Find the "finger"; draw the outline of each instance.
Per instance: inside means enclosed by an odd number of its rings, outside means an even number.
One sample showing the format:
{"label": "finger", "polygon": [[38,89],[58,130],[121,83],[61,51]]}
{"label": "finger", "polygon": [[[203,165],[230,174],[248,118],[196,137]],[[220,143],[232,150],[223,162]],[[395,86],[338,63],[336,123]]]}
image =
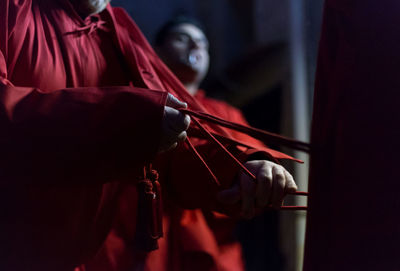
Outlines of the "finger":
{"label": "finger", "polygon": [[173,142],[175,143],[163,144],[163,146],[164,147],[160,148],[160,152],[163,153],[163,152],[167,152],[176,148],[178,144],[177,142]]}
{"label": "finger", "polygon": [[228,204],[234,204],[240,201],[241,197],[241,193],[239,184],[238,184],[228,189],[222,190],[222,191],[218,193],[217,198],[221,203]]}
{"label": "finger", "polygon": [[272,170],[273,177],[273,181],[271,199],[271,203],[273,207],[277,209],[282,205],[285,189],[286,180],[283,168],[279,166],[275,166]]}
{"label": "finger", "polygon": [[164,110],[165,114],[165,119],[168,127],[172,130],[178,133],[178,134],[185,130],[187,130],[190,124],[190,117],[187,115],[183,114],[177,110],[171,107],[167,106],[166,105]]}
{"label": "finger", "polygon": [[256,202],[259,207],[263,207],[266,206],[269,200],[271,192],[273,179],[272,176],[272,168],[269,164],[264,164],[259,171],[257,175],[257,179],[256,198]]}
{"label": "finger", "polygon": [[298,188],[295,182],[293,177],[289,172],[285,170],[284,172],[285,174],[286,179],[286,183],[285,192],[288,193],[292,193],[296,192]]}
{"label": "finger", "polygon": [[243,173],[241,173],[240,178],[241,195],[242,201],[242,216],[245,218],[252,218],[255,214],[255,201],[256,187],[256,183],[249,177]]}
{"label": "finger", "polygon": [[162,137],[160,141],[160,145],[159,150],[161,152],[165,152],[173,149],[177,146],[179,138],[180,136],[183,140],[185,136],[185,134],[181,135],[181,134],[173,130],[164,122],[163,124],[163,128]]}
{"label": "finger", "polygon": [[170,93],[168,93],[166,104],[168,106],[176,109],[181,108],[187,108],[187,103],[181,101],[173,95]]}
{"label": "finger", "polygon": [[172,150],[176,148],[178,144],[176,141],[175,143],[174,143],[171,145],[170,146],[166,151],[168,151]]}
{"label": "finger", "polygon": [[187,133],[188,132],[184,131],[178,135],[177,140],[179,142],[183,142],[187,137]]}
{"label": "finger", "polygon": [[164,123],[163,132],[163,138],[161,139],[160,146],[160,151],[163,152],[174,149],[177,146],[178,142],[182,142],[186,140],[187,136],[187,132],[186,131],[178,132],[169,127],[168,125]]}
{"label": "finger", "polygon": [[166,134],[164,138],[163,145],[165,150],[171,150],[175,148],[180,140],[180,139],[184,140],[186,137],[186,132],[178,133],[177,132],[172,130],[169,128],[166,129]]}
{"label": "finger", "polygon": [[189,127],[190,126],[191,120],[190,116],[185,114],[184,117],[184,130],[187,130]]}

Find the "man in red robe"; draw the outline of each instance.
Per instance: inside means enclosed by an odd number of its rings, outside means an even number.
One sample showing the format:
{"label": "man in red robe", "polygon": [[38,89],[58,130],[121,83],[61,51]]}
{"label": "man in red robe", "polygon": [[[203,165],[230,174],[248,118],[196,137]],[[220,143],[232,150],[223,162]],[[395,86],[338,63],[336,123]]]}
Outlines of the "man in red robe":
{"label": "man in red robe", "polygon": [[[143,177],[143,171],[159,151],[172,148],[185,138],[189,119],[173,108],[184,108],[183,100],[194,110],[206,110],[185,91],[183,87],[157,57],[134,23],[122,9],[112,9],[107,0],[0,0],[0,125],[2,133],[0,139],[0,193],[1,204],[0,243],[0,270],[72,270],[90,259],[96,254],[110,230],[119,198],[129,185],[134,187]],[[284,193],[295,190],[296,186],[283,168],[271,163],[262,162],[249,169],[257,175],[257,185],[243,175],[239,177],[245,185],[232,187],[233,178],[240,172],[238,167],[223,167],[225,156],[206,140],[203,145],[205,152],[218,170],[221,187],[217,188],[210,180],[209,170],[202,167],[196,159],[186,159],[188,169],[197,174],[189,184],[176,177],[177,183],[171,183],[183,205],[218,207],[217,193],[222,189],[242,200],[242,211],[250,214],[255,206],[270,203],[278,205]],[[208,130],[225,134],[224,129],[209,125]],[[237,153],[246,157],[254,151],[237,149]],[[133,215],[131,231],[135,231],[136,219]],[[191,193],[193,186],[200,194]],[[169,96],[168,91],[180,99]],[[269,200],[270,191],[274,196]],[[183,165],[175,164],[178,169]]]}
{"label": "man in red robe", "polygon": [[[121,271],[134,269],[140,265],[145,271],[177,271],[181,270],[222,271],[240,271],[245,269],[244,265],[241,246],[234,236],[234,231],[237,220],[217,212],[205,209],[185,209],[178,205],[173,196],[166,194],[164,200],[166,205],[165,210],[164,223],[165,237],[159,241],[159,249],[150,253],[143,260],[136,258],[138,253],[134,244],[134,234],[126,234],[129,224],[126,217],[130,217],[134,212],[131,199],[136,191],[132,190],[123,195],[120,199],[120,208],[130,210],[119,214],[116,225],[107,240],[102,250],[91,263],[86,266],[87,270],[117,270]],[[188,92],[211,114],[233,122],[247,125],[245,118],[240,111],[224,102],[206,97],[204,91],[198,88],[208,71],[209,63],[208,40],[200,23],[193,19],[182,16],[178,16],[165,24],[157,35],[155,45],[157,53],[183,84]],[[165,170],[160,172],[163,179],[185,179],[189,181],[195,176],[179,174],[183,170],[173,165],[181,165],[181,161],[177,163],[173,160],[179,160],[187,156],[178,150],[160,161],[163,165]],[[232,133],[233,138],[258,146],[263,147],[262,143],[244,134],[238,133]],[[251,161],[246,164],[251,167],[261,161]],[[254,216],[254,209],[245,215],[249,217]],[[173,162],[165,168],[168,160]],[[276,207],[281,206],[279,202]],[[196,146],[201,146],[201,142]]]}
{"label": "man in red robe", "polygon": [[[146,263],[149,271],[164,270],[241,271],[245,269],[241,247],[234,235],[235,227],[237,220],[225,216],[221,213],[198,209],[192,210],[182,209],[170,202],[167,210],[169,218],[169,231],[159,250],[150,254]],[[195,97],[208,111],[214,115],[233,122],[249,125],[239,110],[222,101],[206,97],[205,92],[199,88],[209,68],[209,45],[203,26],[196,20],[182,16],[178,16],[165,24],[157,34],[155,42],[156,51],[161,58],[180,80],[191,95]],[[241,133],[235,133],[233,138],[251,143],[257,146],[263,146],[260,142]],[[159,259],[163,259],[162,264],[159,263]]]}
{"label": "man in red robe", "polygon": [[400,237],[400,220],[399,216],[400,200],[399,194],[400,186],[398,168],[398,156],[400,152],[400,99],[399,95],[400,85],[400,22],[399,18],[400,4],[397,0],[374,1],[370,0],[326,0],[325,5],[316,77],[312,131],[312,146],[306,242],[304,270],[310,271],[363,270],[377,271],[382,270],[392,271],[400,269],[399,247]]}

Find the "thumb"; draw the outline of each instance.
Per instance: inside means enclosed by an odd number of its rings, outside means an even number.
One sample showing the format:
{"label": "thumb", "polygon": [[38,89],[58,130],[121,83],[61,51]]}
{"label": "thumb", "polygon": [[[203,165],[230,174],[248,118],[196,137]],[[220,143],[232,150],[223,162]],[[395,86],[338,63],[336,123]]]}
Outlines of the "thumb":
{"label": "thumb", "polygon": [[166,106],[168,106],[176,109],[181,108],[187,108],[187,103],[183,102],[178,99],[173,95],[170,93],[168,93],[166,104]]}
{"label": "thumb", "polygon": [[234,204],[240,201],[241,197],[241,195],[240,186],[237,184],[230,188],[225,190],[220,191],[217,196],[217,198],[221,203],[228,204]]}

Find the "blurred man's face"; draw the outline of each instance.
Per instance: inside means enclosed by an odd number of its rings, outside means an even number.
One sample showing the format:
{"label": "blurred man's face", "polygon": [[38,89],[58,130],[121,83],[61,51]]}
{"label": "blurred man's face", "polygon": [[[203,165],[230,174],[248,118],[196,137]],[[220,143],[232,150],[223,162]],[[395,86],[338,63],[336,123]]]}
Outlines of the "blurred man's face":
{"label": "blurred man's face", "polygon": [[197,27],[188,23],[183,23],[172,28],[165,39],[164,43],[161,47],[159,52],[161,57],[164,61],[183,83],[200,82],[205,76],[208,70],[209,64],[208,41],[204,33]]}

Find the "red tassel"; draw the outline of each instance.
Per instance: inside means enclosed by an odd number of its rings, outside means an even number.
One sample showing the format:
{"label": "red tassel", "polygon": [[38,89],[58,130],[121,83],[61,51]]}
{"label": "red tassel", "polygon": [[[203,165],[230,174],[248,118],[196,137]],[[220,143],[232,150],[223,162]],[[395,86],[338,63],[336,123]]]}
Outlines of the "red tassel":
{"label": "red tassel", "polygon": [[158,239],[163,236],[162,219],[161,185],[158,181],[158,174],[155,170],[151,170],[151,166],[144,170],[144,179],[138,182],[138,204],[137,225],[134,242],[136,247],[141,250],[148,251],[154,250],[158,248]]}
{"label": "red tassel", "polygon": [[161,186],[159,182],[155,180],[154,185],[154,186],[156,193],[157,198],[154,203],[154,226],[152,234],[153,238],[157,238],[158,239],[162,237],[163,237],[163,233],[162,214],[162,203]]}

